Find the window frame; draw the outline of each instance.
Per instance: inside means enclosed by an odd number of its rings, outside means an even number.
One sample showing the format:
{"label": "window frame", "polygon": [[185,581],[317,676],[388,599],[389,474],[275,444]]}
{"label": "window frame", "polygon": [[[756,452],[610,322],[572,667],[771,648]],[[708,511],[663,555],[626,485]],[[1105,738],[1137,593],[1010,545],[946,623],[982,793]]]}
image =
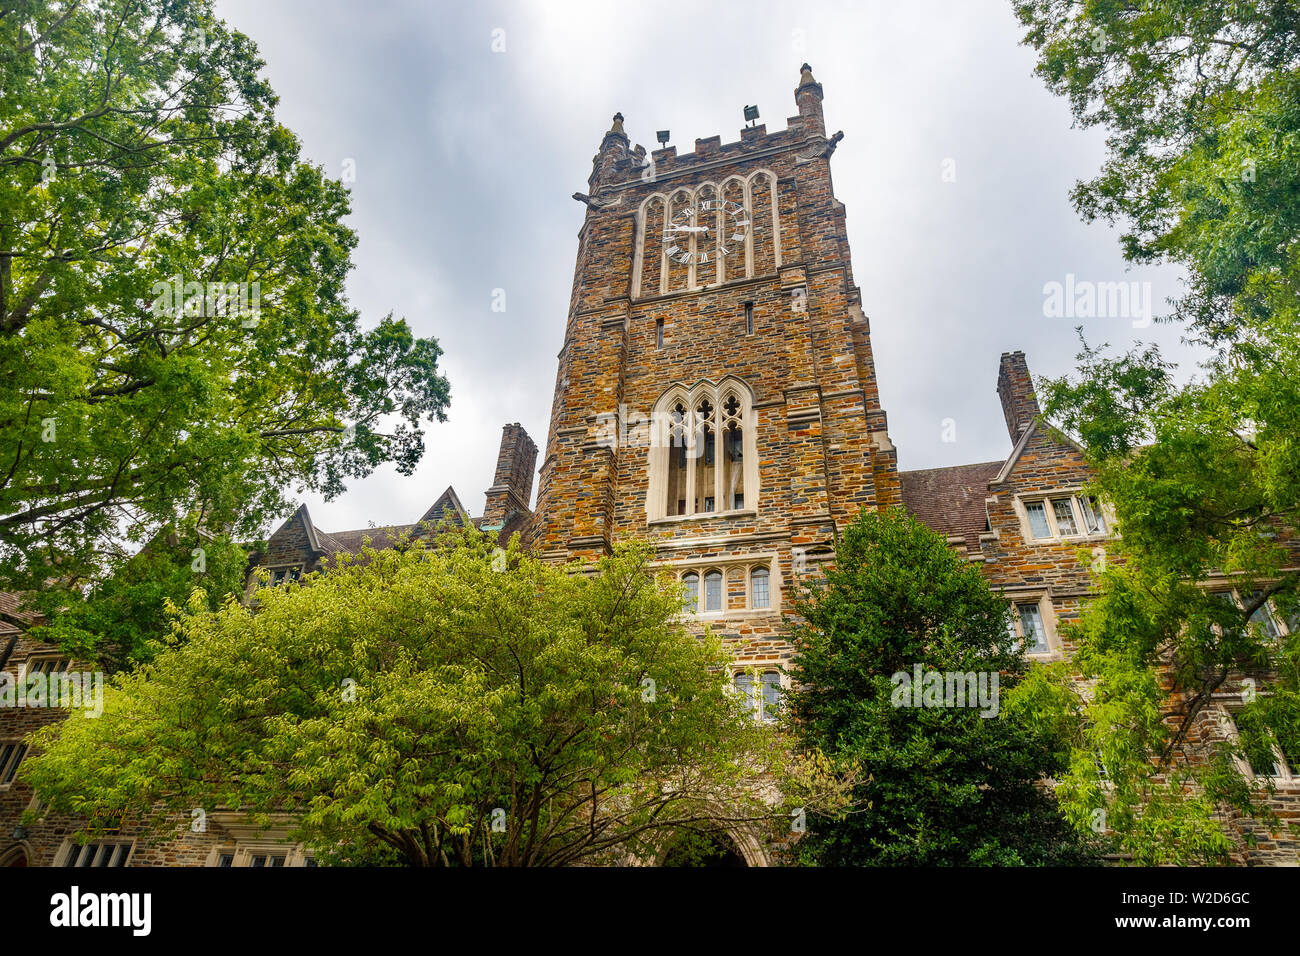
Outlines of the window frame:
{"label": "window frame", "polygon": [[[677,581],[683,592],[691,598],[685,613],[696,616],[701,613],[702,601],[702,586],[703,574],[697,569],[688,569],[677,576]],[[688,582],[687,578],[694,578],[694,582]]]}
{"label": "window frame", "polygon": [[[702,576],[703,614],[723,614],[726,610],[727,598],[726,575],[721,568],[714,567],[706,570]],[[716,591],[717,607],[710,606],[713,596],[711,592],[711,585],[716,585]]]}
{"label": "window frame", "polygon": [[[209,868],[296,868],[309,866],[308,861],[315,859],[302,846],[271,841],[243,842],[235,841],[222,843],[212,849],[205,864]],[[269,861],[275,858],[283,859],[278,866],[270,865]],[[256,859],[264,859],[268,861],[260,866],[255,863]],[[222,860],[228,858],[231,862],[223,865]]]}
{"label": "window frame", "polygon": [[[1026,543],[1033,545],[1069,541],[1104,540],[1113,537],[1113,516],[1107,505],[1096,496],[1087,494],[1080,488],[1067,488],[1016,496],[1016,508],[1021,526],[1022,536]],[[1069,532],[1062,532],[1056,513],[1056,505],[1062,502],[1067,503],[1071,520],[1076,530]],[[1034,506],[1041,507],[1048,533],[1043,536],[1035,536],[1030,510]],[[1103,530],[1089,532],[1086,516],[1089,512],[1095,517]]]}
{"label": "window frame", "polygon": [[[265,565],[269,573],[269,577],[266,586],[271,587],[278,587],[288,583],[300,582],[305,572],[305,566],[300,563],[295,564]],[[276,580],[277,572],[282,572],[283,576]],[[288,576],[292,573],[292,577]]]}
{"label": "window frame", "polygon": [[[651,418],[651,439],[647,451],[646,520],[648,525],[758,514],[760,486],[756,436],[758,424],[753,392],[742,380],[731,375],[716,382],[704,380],[689,388],[679,383],[666,390],[655,405]],[[739,426],[739,461],[731,453],[734,447],[727,434],[732,428]],[[701,489],[698,484],[704,471],[711,471],[710,487]],[[713,464],[704,463],[710,440],[713,448]],[[703,508],[706,498],[713,498],[714,511]],[[700,418],[701,409],[707,407],[707,418]],[[734,398],[736,411],[727,411]],[[680,421],[675,414],[679,405],[682,410]]]}
{"label": "window frame", "polygon": [[[1265,633],[1265,641],[1279,642],[1285,637],[1292,634],[1290,623],[1282,618],[1270,596],[1255,613],[1263,613],[1272,626],[1275,633],[1271,638]],[[1210,585],[1206,587],[1206,594],[1213,596],[1223,596],[1229,599],[1237,610],[1244,612],[1245,602],[1241,590],[1235,586],[1222,587]],[[1245,626],[1249,627],[1256,624],[1254,615],[1246,621]]]}
{"label": "window frame", "polygon": [[0,748],[14,748],[0,758],[0,792],[8,791],[17,781],[16,775],[19,767],[27,755],[29,748],[25,738],[17,737],[6,737],[0,740]]}
{"label": "window frame", "polygon": [[[767,564],[749,565],[745,570],[747,605],[748,610],[765,611],[772,610],[772,570]],[[757,603],[754,584],[755,577],[760,574],[764,577],[765,583],[765,602],[761,605]]]}
{"label": "window frame", "polygon": [[[63,654],[33,653],[26,658],[20,668],[21,674],[30,675],[34,673],[42,673],[48,676],[55,673],[67,674],[71,671],[73,662],[71,658]],[[47,669],[42,666],[51,662],[63,666]],[[33,662],[37,664],[37,668],[32,667]]]}
{"label": "window frame", "polygon": [[[1276,786],[1288,788],[1300,788],[1300,766],[1293,767],[1275,737],[1270,744],[1275,759],[1273,769],[1281,772],[1270,774],[1256,772],[1245,756],[1234,753],[1232,758],[1235,765],[1245,778],[1250,781],[1259,780],[1270,781]],[[1240,733],[1236,718],[1241,707],[1225,703],[1218,709],[1219,727],[1224,736],[1235,745],[1240,744]]]}
{"label": "window frame", "polygon": [[[671,571],[672,577],[685,596],[694,600],[683,609],[683,617],[710,619],[766,615],[779,611],[781,589],[773,553],[721,559],[715,557],[662,562],[658,566]],[[753,574],[757,571],[765,572],[767,576],[768,605],[762,608],[754,604]],[[720,574],[721,608],[707,609],[708,576],[714,573]],[[739,589],[732,593],[737,582],[735,576],[739,576],[743,583],[744,607],[728,607],[729,601],[740,593]],[[688,580],[691,576],[695,577],[694,583]]]}
{"label": "window frame", "polygon": [[[82,845],[69,836],[64,842],[56,856],[56,866],[76,868],[124,868],[129,866],[135,849],[136,840],[132,838],[108,837],[88,841]],[[96,863],[104,849],[110,846],[114,848],[107,863],[103,864]],[[83,855],[88,848],[95,848],[89,858],[91,862],[81,862]],[[112,862],[118,858],[116,850],[121,847],[126,847],[126,852],[117,863]]]}
{"label": "window frame", "polygon": [[1037,607],[1040,621],[1042,625],[1046,650],[1040,651],[1024,650],[1024,657],[1036,661],[1048,661],[1061,658],[1063,654],[1056,631],[1055,620],[1055,609],[1050,593],[1042,592],[1019,593],[1013,592],[1004,592],[1002,596],[1011,604],[1012,616],[1012,629],[1007,633],[1023,647],[1025,643],[1020,607],[1032,605]]}
{"label": "window frame", "polygon": [[[731,687],[733,692],[744,699],[746,708],[756,722],[772,724],[779,720],[780,708],[789,685],[786,676],[782,671],[764,663],[761,667],[752,665],[734,670],[731,676]],[[773,686],[777,689],[776,698],[770,709],[765,688]]]}

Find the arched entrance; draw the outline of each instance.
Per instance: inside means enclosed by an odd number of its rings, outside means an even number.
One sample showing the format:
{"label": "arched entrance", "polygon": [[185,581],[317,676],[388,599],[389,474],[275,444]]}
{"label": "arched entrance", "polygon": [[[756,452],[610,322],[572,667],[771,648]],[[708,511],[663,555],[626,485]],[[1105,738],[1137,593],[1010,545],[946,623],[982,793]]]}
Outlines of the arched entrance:
{"label": "arched entrance", "polygon": [[718,830],[701,833],[690,832],[679,835],[669,846],[661,859],[661,865],[667,867],[745,867],[749,865],[732,839],[725,832]]}
{"label": "arched entrance", "polygon": [[21,845],[15,845],[0,853],[0,867],[24,867],[28,866],[28,857],[25,848]]}

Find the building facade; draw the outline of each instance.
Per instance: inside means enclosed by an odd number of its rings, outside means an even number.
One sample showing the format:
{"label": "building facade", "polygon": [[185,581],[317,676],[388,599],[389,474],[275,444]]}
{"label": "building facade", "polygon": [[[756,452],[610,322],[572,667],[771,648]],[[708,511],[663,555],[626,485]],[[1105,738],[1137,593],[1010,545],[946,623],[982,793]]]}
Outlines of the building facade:
{"label": "building facade", "polygon": [[[1008,454],[996,461],[901,473],[879,396],[868,321],[853,277],[844,206],[834,196],[830,161],[842,134],[826,135],[822,88],[805,64],[794,95],[797,111],[777,133],[752,124],[733,143],[701,138],[690,153],[633,146],[618,114],[600,144],[585,193],[574,193],[585,209],[544,457],[519,424],[506,425],[483,516],[472,519],[450,487],[409,525],[329,533],[316,528],[305,506],[279,527],[253,561],[275,584],[327,566],[335,555],[421,533],[439,519],[474,525],[506,541],[517,532],[527,546],[556,562],[607,555],[620,539],[649,540],[658,565],[680,581],[697,627],[711,626],[733,652],[736,686],[754,693],[759,718],[781,693],[792,651],[783,624],[793,583],[832,555],[838,533],[862,511],[904,505],[978,567],[1015,606],[1015,630],[1033,659],[1054,661],[1072,652],[1062,632],[1090,594],[1089,556],[1100,557],[1113,533],[1113,517],[1083,490],[1091,476],[1080,450],[1043,429],[1026,359],[1021,351],[1002,354],[995,379],[1008,429]],[[79,821],[48,819],[21,825],[22,811],[38,806],[28,787],[14,777],[24,732],[60,715],[0,713],[0,862],[40,865],[309,865],[310,854],[284,842],[284,832],[251,829],[235,814],[215,814],[201,833],[178,819],[182,835],[173,845],[152,846],[124,825],[119,839],[89,857],[74,843]],[[1281,754],[1275,767],[1241,769],[1271,776],[1276,786],[1275,807],[1284,820],[1300,820],[1300,771]],[[0,617],[21,639],[1,667],[16,675],[44,660],[67,667],[55,650],[20,637],[24,622],[10,610]],[[1191,737],[1198,746],[1230,733],[1236,685],[1230,681]],[[1257,834],[1259,845],[1241,855],[1242,862],[1296,864],[1300,846],[1289,834]],[[763,845],[737,833],[729,853],[751,866],[770,862]],[[1288,627],[1265,607],[1259,623],[1280,633]],[[539,475],[536,507],[531,509],[534,473]]]}
{"label": "building facade", "polygon": [[868,324],[854,280],[843,205],[834,196],[829,162],[840,136],[826,137],[821,87],[805,67],[795,94],[798,111],[778,133],[753,125],[725,147],[718,136],[697,141],[692,153],[632,147],[618,114],[601,142],[583,200],[588,210],[578,236],[578,253],[530,544],[557,561],[606,555],[619,538],[646,538],[692,599],[699,621],[710,623],[732,648],[738,665],[778,673],[791,654],[781,626],[789,584],[800,568],[830,556],[837,531],[864,509],[901,503],[896,456],[879,398]]}

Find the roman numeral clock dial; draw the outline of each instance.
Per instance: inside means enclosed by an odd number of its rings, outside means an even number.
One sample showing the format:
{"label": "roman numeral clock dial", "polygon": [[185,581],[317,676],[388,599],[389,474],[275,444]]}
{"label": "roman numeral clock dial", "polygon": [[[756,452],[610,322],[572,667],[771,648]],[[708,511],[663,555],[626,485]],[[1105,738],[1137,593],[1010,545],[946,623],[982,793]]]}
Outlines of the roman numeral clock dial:
{"label": "roman numeral clock dial", "polygon": [[688,205],[677,212],[665,228],[663,240],[665,254],[671,261],[685,265],[708,262],[712,257],[723,258],[740,250],[748,234],[750,223],[742,204],[715,199]]}

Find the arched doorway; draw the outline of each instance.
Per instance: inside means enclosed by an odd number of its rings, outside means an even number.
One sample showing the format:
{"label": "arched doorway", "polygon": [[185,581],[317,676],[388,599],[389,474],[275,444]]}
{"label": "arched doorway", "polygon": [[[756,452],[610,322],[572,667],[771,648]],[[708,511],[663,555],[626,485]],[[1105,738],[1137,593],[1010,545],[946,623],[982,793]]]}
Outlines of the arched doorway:
{"label": "arched doorway", "polygon": [[0,867],[24,867],[28,866],[28,859],[26,851],[24,847],[20,845],[16,845],[0,853]]}
{"label": "arched doorway", "polygon": [[661,859],[661,865],[667,867],[747,867],[748,863],[732,839],[723,831],[717,830],[702,833],[692,832],[680,834],[670,845]]}

